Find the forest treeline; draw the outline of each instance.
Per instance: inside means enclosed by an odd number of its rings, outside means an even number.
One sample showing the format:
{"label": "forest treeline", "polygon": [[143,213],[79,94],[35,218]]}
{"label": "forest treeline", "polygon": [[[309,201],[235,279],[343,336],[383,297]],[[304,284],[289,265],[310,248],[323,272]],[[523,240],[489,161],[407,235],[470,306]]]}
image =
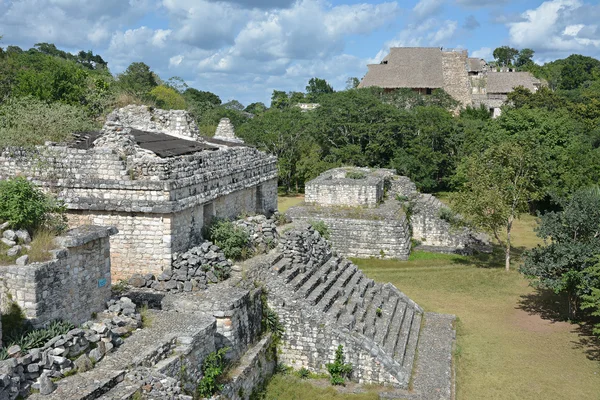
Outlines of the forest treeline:
{"label": "forest treeline", "polygon": [[[223,104],[217,94],[189,87],[177,76],[164,81],[144,63],[134,62],[121,74],[113,75],[100,55],[82,51],[75,55],[61,50],[52,44],[40,43],[27,51],[11,45],[0,50],[0,146],[38,144],[47,140],[62,141],[73,131],[98,128],[107,114],[115,108],[134,103],[164,108],[185,109],[192,113],[204,135],[213,135],[220,118],[228,116],[236,127],[236,132],[249,143],[279,156],[280,185],[287,191],[301,191],[305,182],[329,168],[346,165],[392,168],[414,180],[421,190],[431,192],[454,189],[461,184],[461,175],[456,171],[464,160],[500,143],[508,142],[521,146],[536,157],[539,185],[544,189],[540,202],[553,196],[566,196],[578,189],[599,182],[600,175],[600,61],[585,56],[575,55],[540,66],[527,61],[530,53],[500,54],[505,63],[511,63],[511,55],[519,66],[548,81],[549,87],[534,93],[520,87],[514,91],[500,118],[491,119],[488,110],[468,108],[455,116],[450,110],[457,108],[457,103],[441,89],[425,97],[406,89],[390,94],[378,89],[356,89],[358,78],[349,78],[347,89],[336,92],[325,80],[314,78],[309,81],[304,92],[274,91],[270,107],[258,102],[245,106],[235,100]],[[320,104],[314,111],[302,112],[296,105],[301,102],[312,102]]]}

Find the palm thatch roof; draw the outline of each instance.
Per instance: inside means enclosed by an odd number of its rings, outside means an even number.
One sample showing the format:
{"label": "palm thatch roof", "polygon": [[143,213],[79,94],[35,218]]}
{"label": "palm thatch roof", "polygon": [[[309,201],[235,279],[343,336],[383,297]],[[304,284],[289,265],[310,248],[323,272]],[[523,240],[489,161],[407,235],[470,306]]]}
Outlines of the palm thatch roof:
{"label": "palm thatch roof", "polygon": [[442,66],[442,50],[439,48],[391,48],[389,54],[384,58],[380,64],[374,64],[368,65],[368,71],[359,85],[359,88],[374,86],[384,88],[442,88],[444,85]]}
{"label": "palm thatch roof", "polygon": [[472,58],[467,58],[467,71],[470,72],[482,72],[486,64],[485,60],[478,58],[474,58],[470,57]]}
{"label": "palm thatch roof", "polygon": [[488,74],[487,79],[487,94],[504,94],[512,92],[517,86],[522,86],[534,92],[541,85],[541,81],[528,72],[493,72]]}

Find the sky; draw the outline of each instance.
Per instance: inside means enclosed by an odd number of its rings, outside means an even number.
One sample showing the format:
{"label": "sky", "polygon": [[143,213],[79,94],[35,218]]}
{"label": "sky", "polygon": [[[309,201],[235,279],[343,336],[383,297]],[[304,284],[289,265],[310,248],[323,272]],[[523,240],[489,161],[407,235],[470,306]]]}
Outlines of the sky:
{"label": "sky", "polygon": [[535,50],[534,62],[543,63],[575,53],[600,58],[600,0],[411,0],[389,1],[365,0],[0,0],[0,46],[16,45],[26,49],[39,42],[49,42],[66,51],[91,50],[106,59],[113,74],[121,73],[132,62],[145,62],[164,80],[174,76],[182,77],[189,86],[215,93],[224,101],[235,99],[246,105],[259,100],[269,105],[272,90],[303,91],[310,77],[324,78],[337,90],[344,89],[349,77],[363,78],[368,64],[379,62],[393,46],[429,46],[467,49],[470,56],[492,59],[493,49],[502,45]]}

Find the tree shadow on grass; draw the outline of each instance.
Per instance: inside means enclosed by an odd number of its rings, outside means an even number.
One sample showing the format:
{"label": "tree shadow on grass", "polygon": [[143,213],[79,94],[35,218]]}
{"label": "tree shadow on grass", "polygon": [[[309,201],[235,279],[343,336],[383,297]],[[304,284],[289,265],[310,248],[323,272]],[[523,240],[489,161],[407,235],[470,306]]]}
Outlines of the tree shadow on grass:
{"label": "tree shadow on grass", "polygon": [[[492,252],[488,253],[480,252],[476,252],[470,256],[458,257],[452,260],[453,263],[465,265],[473,265],[480,268],[505,268],[505,257],[504,250],[501,246],[494,244],[492,247]],[[526,249],[525,247],[511,247],[511,268],[514,268],[515,265],[521,262],[522,256]]]}
{"label": "tree shadow on grass", "polygon": [[[562,294],[555,294],[553,291],[545,289],[536,289],[535,292],[521,296],[516,308],[523,310],[530,314],[537,314],[543,319],[553,322],[568,322],[568,303],[566,295]],[[600,322],[600,319],[583,315],[584,320],[572,322],[571,324],[572,328],[571,332],[577,334],[578,340],[571,341],[573,348],[582,350],[588,359],[595,361],[600,361],[600,338],[592,333],[593,324]]]}

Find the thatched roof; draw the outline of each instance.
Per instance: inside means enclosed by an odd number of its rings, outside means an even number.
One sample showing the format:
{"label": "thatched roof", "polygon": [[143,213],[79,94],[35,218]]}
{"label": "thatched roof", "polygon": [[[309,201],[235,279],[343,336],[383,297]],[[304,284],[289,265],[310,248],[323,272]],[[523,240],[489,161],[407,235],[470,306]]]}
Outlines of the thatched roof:
{"label": "thatched roof", "polygon": [[470,72],[482,72],[486,64],[485,60],[478,58],[467,58],[467,71]]}
{"label": "thatched roof", "polygon": [[376,64],[368,65],[368,71],[359,85],[360,88],[374,86],[384,88],[443,88],[444,82],[442,68],[442,50],[439,48],[391,48],[390,53],[384,58],[380,64]]}
{"label": "thatched roof", "polygon": [[528,72],[492,72],[487,75],[487,94],[504,94],[512,92],[516,87],[521,86],[533,91],[541,85],[541,81]]}

